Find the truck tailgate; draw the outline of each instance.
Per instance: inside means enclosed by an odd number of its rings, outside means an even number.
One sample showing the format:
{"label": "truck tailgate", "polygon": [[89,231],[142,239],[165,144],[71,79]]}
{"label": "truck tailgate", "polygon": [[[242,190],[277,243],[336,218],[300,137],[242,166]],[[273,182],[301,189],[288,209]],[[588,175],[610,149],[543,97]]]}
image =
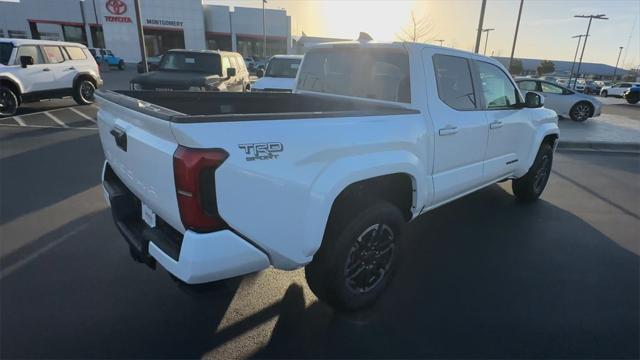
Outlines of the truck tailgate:
{"label": "truck tailgate", "polygon": [[[100,106],[98,114],[98,124],[100,138],[106,159],[114,172],[133,194],[160,217],[164,221],[180,232],[184,232],[184,227],[181,221],[177,200],[174,180],[173,161],[173,156],[178,145],[171,130],[171,123],[158,117],[149,114],[154,111],[155,106],[122,95],[118,102],[127,104],[127,107],[105,99],[98,94],[96,97]],[[144,113],[133,110],[130,103],[144,109]],[[164,114],[173,111],[162,108]]]}

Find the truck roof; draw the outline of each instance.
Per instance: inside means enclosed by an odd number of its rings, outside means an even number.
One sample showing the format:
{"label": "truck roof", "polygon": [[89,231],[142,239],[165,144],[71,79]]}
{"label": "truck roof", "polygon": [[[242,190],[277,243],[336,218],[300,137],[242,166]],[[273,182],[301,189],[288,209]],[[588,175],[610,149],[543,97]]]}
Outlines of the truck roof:
{"label": "truck roof", "polygon": [[432,44],[409,42],[388,42],[366,41],[357,41],[346,41],[322,43],[311,46],[312,49],[323,48],[348,47],[377,48],[386,48],[405,49],[408,51],[418,51],[425,48],[435,49],[455,55],[457,54],[466,57],[470,57],[481,58],[486,61],[503,68],[505,67],[498,61],[490,57],[467,51]]}
{"label": "truck roof", "polygon": [[48,45],[67,46],[71,45],[86,48],[86,46],[82,44],[78,43],[67,42],[59,41],[43,40],[33,39],[27,39],[5,38],[0,38],[0,42],[7,42],[11,43],[15,46],[24,45],[26,44],[31,45]]}

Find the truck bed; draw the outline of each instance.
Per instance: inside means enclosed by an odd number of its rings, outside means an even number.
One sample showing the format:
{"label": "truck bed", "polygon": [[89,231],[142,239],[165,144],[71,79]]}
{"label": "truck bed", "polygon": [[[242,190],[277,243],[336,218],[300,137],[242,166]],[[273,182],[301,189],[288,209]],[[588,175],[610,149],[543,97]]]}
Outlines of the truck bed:
{"label": "truck bed", "polygon": [[133,91],[121,90],[117,91],[99,91],[97,95],[107,100],[126,107],[167,121],[181,123],[245,121],[340,117],[388,115],[417,113],[419,111],[391,104],[384,104],[363,100],[338,98],[330,96],[286,93],[235,93],[213,92],[179,92]]}

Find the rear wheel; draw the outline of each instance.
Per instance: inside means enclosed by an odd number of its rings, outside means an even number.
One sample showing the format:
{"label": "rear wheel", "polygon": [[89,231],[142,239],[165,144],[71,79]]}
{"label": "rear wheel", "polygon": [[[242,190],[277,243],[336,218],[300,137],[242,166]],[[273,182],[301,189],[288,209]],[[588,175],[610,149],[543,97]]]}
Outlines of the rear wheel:
{"label": "rear wheel", "polygon": [[593,107],[590,103],[582,101],[584,102],[579,102],[573,105],[571,109],[569,114],[572,120],[582,122],[588,119],[592,115],[593,111]]}
{"label": "rear wheel", "polygon": [[76,84],[74,88],[73,95],[74,100],[80,105],[87,105],[93,103],[94,100],[95,86],[90,80],[85,79],[79,80]]}
{"label": "rear wheel", "polygon": [[628,98],[626,99],[629,104],[634,104],[638,103],[639,99],[640,100],[639,98],[636,98],[632,99]]}
{"label": "rear wheel", "polygon": [[512,189],[516,197],[520,200],[526,202],[531,202],[537,200],[546,186],[551,170],[553,159],[553,149],[551,145],[547,143],[543,143],[540,147],[534,163],[526,174],[522,177],[512,181]]}
{"label": "rear wheel", "polygon": [[606,90],[601,92],[601,96],[606,97],[608,97],[608,93]]}
{"label": "rear wheel", "polygon": [[318,298],[339,309],[352,311],[366,307],[374,303],[390,281],[396,269],[403,238],[404,219],[399,209],[388,202],[376,199],[354,199],[344,203],[350,203],[334,211],[330,218],[322,245],[311,263],[306,266],[305,271],[308,284]]}
{"label": "rear wheel", "polygon": [[18,99],[15,93],[8,87],[0,86],[0,117],[11,116],[15,114],[18,108]]}
{"label": "rear wheel", "polygon": [[122,60],[120,60],[118,64],[118,69],[120,70],[124,70],[125,68],[125,62]]}

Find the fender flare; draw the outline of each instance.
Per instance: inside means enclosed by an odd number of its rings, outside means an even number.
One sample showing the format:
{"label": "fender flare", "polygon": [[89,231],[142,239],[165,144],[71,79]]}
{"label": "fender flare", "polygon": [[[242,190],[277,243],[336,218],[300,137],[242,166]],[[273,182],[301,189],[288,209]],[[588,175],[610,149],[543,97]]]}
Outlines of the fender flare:
{"label": "fender flare", "polygon": [[80,72],[75,75],[73,81],[74,88],[79,77],[84,76],[89,76],[93,81],[96,86],[96,88],[99,83],[99,82],[96,76],[92,73],[87,71],[82,71],[84,72]]}
{"label": "fender flare", "polygon": [[340,193],[350,185],[357,182],[375,177],[400,173],[408,174],[412,179],[414,191],[412,212],[414,216],[419,213],[419,207],[424,198],[423,193],[432,191],[425,180],[427,173],[419,158],[413,153],[402,150],[387,151],[363,154],[340,158],[328,165],[320,175],[316,178],[311,187],[309,197],[309,205],[306,210],[304,232],[302,239],[302,253],[307,256],[309,261],[320,246],[323,239],[328,219],[333,205]]}
{"label": "fender flare", "polygon": [[524,175],[529,169],[532,166],[539,149],[545,137],[549,135],[555,135],[559,137],[559,129],[556,123],[545,123],[537,129],[534,141],[533,141],[531,150],[529,153],[529,157],[526,162],[526,167],[522,171],[524,173],[516,175],[520,176]]}
{"label": "fender flare", "polygon": [[12,76],[4,75],[0,75],[0,80],[12,82],[11,83],[16,86],[20,93],[15,95],[17,95],[20,99],[24,91],[24,90],[21,83],[15,78]]}

